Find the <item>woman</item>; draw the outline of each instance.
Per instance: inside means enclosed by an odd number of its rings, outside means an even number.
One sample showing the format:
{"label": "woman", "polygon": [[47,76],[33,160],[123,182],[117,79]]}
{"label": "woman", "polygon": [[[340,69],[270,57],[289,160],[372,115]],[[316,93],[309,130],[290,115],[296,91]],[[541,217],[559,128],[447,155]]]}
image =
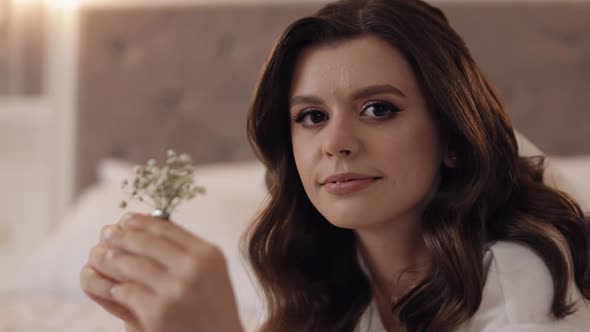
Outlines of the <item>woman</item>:
{"label": "woman", "polygon": [[[246,236],[249,258],[267,299],[267,316],[259,331],[564,331],[585,331],[590,324],[590,301],[589,224],[576,201],[542,183],[543,160],[519,157],[513,127],[491,84],[484,78],[461,38],[454,32],[441,11],[419,0],[340,1],[324,7],[313,16],[295,21],[279,38],[264,68],[249,112],[248,131],[252,145],[268,171],[269,201]],[[236,331],[241,329],[222,256],[213,246],[174,225],[159,223],[148,217],[135,215],[131,220],[145,222],[133,231],[124,224],[117,228],[123,235],[108,245],[128,252],[109,262],[96,253],[82,275],[83,288],[109,311],[126,320],[129,330],[156,331]],[[114,297],[109,298],[108,289],[116,282]]]}

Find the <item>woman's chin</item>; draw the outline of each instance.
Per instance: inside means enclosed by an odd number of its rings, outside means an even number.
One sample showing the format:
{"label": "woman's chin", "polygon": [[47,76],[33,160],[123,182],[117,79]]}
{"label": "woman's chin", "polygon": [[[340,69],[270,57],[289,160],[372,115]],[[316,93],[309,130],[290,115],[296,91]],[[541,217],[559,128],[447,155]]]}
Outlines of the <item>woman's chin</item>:
{"label": "woman's chin", "polygon": [[355,216],[350,216],[350,215],[343,218],[327,218],[328,221],[334,226],[339,228],[355,230],[356,229],[365,227],[370,226],[370,223],[369,223],[360,216],[356,218],[353,217]]}
{"label": "woman's chin", "polygon": [[377,211],[367,211],[366,209],[360,210],[348,209],[348,210],[330,214],[326,213],[323,215],[328,222],[334,226],[339,228],[355,230],[366,228],[378,228],[387,223],[389,219],[384,215],[374,213]]}

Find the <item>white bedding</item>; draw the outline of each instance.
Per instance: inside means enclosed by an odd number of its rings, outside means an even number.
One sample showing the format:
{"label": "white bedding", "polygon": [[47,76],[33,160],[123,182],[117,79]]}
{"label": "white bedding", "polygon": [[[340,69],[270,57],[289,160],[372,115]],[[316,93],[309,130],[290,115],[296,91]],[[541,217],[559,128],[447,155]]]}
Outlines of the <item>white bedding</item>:
{"label": "white bedding", "polygon": [[[125,332],[124,326],[122,321],[109,314],[88,298],[54,294],[21,294],[14,292],[0,294],[0,332]],[[255,331],[260,317],[244,315],[242,311],[242,322],[246,331]]]}
{"label": "white bedding", "polygon": [[1,293],[0,298],[0,332],[104,332],[125,331],[122,322],[107,313],[88,299],[46,294],[33,294]]}
{"label": "white bedding", "polygon": [[[116,223],[124,212],[117,206],[123,195],[121,184],[123,179],[133,174],[131,166],[120,161],[110,160],[99,164],[99,181],[83,193],[68,212],[57,231],[52,234],[25,263],[15,282],[12,293],[0,293],[0,332],[62,332],[125,331],[122,323],[86,297],[79,287],[79,271],[86,262],[91,248],[98,243],[100,230],[103,225]],[[175,222],[216,244],[224,251],[243,323],[247,331],[254,331],[262,311],[260,301],[238,249],[239,238],[266,195],[264,183],[264,170],[258,162],[247,162],[204,166],[199,167],[195,173],[197,183],[207,188],[207,194],[181,206],[172,217]],[[140,202],[130,202],[128,211],[150,212]]]}
{"label": "white bedding", "polygon": [[[129,174],[125,165],[111,161],[101,165],[100,182],[88,190],[77,202],[63,222],[59,230],[49,238],[29,260],[20,274],[13,292],[0,294],[0,332],[74,332],[124,331],[122,322],[111,316],[91,301],[80,291],[78,274],[87,257],[90,247],[96,244],[101,226],[107,223],[113,223],[122,212],[116,208],[122,174]],[[220,245],[226,254],[242,320],[248,331],[254,331],[262,311],[261,304],[237,250],[238,239],[265,194],[262,167],[254,162],[208,168],[196,173],[199,182],[208,188],[208,194],[186,207],[176,215],[181,224]],[[587,205],[590,199],[590,156],[576,158],[551,158],[559,181],[566,181]]]}

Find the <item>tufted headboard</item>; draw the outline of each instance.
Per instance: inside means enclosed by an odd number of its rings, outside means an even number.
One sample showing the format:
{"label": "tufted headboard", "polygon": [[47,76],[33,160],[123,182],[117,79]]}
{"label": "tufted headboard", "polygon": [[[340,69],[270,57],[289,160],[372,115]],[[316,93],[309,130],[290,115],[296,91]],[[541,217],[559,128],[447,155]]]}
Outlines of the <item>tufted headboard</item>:
{"label": "tufted headboard", "polygon": [[[289,23],[299,17],[313,13],[320,5],[268,5],[180,6],[148,8],[85,8],[81,10],[79,80],[75,185],[77,194],[94,180],[96,164],[103,158],[121,158],[136,162],[144,162],[169,147],[188,152],[200,163],[254,159],[245,134],[246,112],[260,69],[275,39]],[[466,40],[480,66],[498,88],[516,127],[549,154],[565,155],[590,153],[590,3],[531,3],[469,4],[450,3],[441,5],[453,25]]]}

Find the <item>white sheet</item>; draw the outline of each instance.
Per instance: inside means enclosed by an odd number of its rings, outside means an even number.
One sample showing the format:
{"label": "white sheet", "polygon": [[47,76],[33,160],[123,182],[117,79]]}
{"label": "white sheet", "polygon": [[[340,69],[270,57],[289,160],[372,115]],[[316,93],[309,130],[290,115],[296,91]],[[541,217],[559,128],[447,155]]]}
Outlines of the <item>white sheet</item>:
{"label": "white sheet", "polygon": [[[15,292],[11,293],[0,293],[0,332],[125,332],[124,323],[108,313],[95,303],[87,298],[73,297],[68,295],[46,294],[22,294]],[[245,331],[255,331],[259,319],[250,318],[242,321]]]}
{"label": "white sheet", "polygon": [[[79,271],[87,261],[91,247],[98,243],[101,226],[116,222],[124,212],[118,208],[119,200],[124,197],[121,190],[121,181],[133,173],[130,165],[111,161],[101,164],[100,181],[87,190],[72,207],[56,231],[47,239],[25,263],[15,282],[13,294],[0,294],[0,332],[71,332],[125,331],[122,324],[83,294],[79,282]],[[266,194],[264,183],[264,169],[260,164],[250,162],[203,166],[196,173],[197,183],[207,188],[207,194],[180,207],[174,218],[179,224],[217,244],[225,252],[241,317],[246,331],[254,331],[261,313],[261,304],[237,249],[240,236]],[[128,210],[149,212],[145,207],[136,201],[131,201]]]}
{"label": "white sheet", "polygon": [[122,321],[112,316],[88,299],[63,296],[52,294],[31,294],[1,293],[0,298],[0,332],[110,332],[125,331]]}

